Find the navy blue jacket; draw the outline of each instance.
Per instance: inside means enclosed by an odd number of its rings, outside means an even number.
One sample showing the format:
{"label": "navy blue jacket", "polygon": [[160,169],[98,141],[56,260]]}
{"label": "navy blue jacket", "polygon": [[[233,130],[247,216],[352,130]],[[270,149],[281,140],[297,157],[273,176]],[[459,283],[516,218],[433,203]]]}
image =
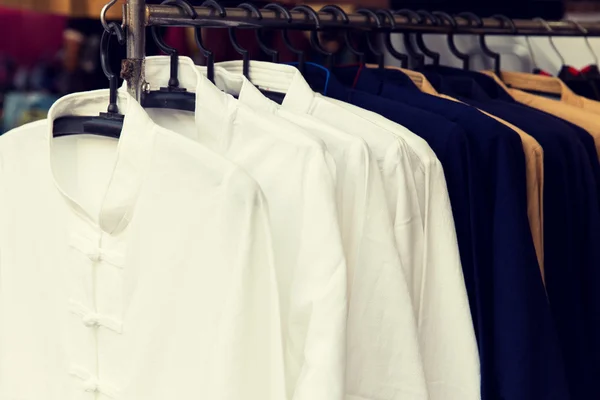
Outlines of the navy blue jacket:
{"label": "navy blue jacket", "polygon": [[441,92],[453,96],[504,119],[516,125],[534,137],[544,147],[544,227],[546,283],[548,295],[566,366],[567,376],[572,399],[582,400],[598,397],[596,385],[600,364],[598,343],[600,310],[600,297],[597,290],[600,283],[599,268],[600,218],[595,170],[596,156],[590,157],[590,137],[586,132],[553,116],[517,103],[489,77],[481,74],[449,68],[425,68],[425,74],[433,85]]}
{"label": "navy blue jacket", "polygon": [[[463,127],[475,152],[473,191],[470,195],[472,208],[469,220],[456,221],[457,226],[468,222],[473,228],[474,280],[476,285],[470,292],[478,317],[477,329],[482,367],[482,396],[484,400],[497,399],[551,399],[568,398],[564,366],[534,251],[527,215],[525,171],[522,143],[515,132],[469,106],[422,93],[405,74],[396,70],[367,70],[354,67],[334,69],[335,76],[353,85],[357,90],[366,91],[404,104],[408,104],[443,116]],[[514,349],[526,349],[519,352]]]}

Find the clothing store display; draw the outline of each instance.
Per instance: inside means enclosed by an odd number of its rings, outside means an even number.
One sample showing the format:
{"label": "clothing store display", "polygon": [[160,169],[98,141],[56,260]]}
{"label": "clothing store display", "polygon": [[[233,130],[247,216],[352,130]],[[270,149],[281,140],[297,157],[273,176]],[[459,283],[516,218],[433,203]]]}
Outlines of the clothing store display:
{"label": "clothing store display", "polygon": [[[438,90],[507,120],[523,129],[540,143],[544,150],[545,181],[544,186],[544,236],[546,288],[561,346],[572,398],[585,398],[593,393],[592,372],[596,367],[594,360],[596,351],[592,339],[587,339],[594,328],[596,315],[587,310],[594,305],[594,293],[581,288],[591,288],[595,273],[590,267],[599,263],[594,244],[598,230],[598,208],[596,182],[589,152],[581,141],[579,128],[548,114],[520,105],[490,77],[480,74],[439,67],[424,72],[428,79]],[[592,142],[592,152],[597,163],[592,139],[587,132],[583,132]]]}
{"label": "clothing store display", "polygon": [[[522,142],[526,163],[527,199],[528,216],[539,265],[543,277],[543,182],[543,150],[536,140],[516,126],[492,114],[478,110],[518,133]],[[382,85],[380,89],[376,94],[400,101],[409,97],[415,96],[425,102],[420,103],[427,107],[432,100],[431,96],[423,96],[414,90],[415,85],[423,93],[454,102],[459,101],[447,95],[438,93],[424,75],[413,71],[390,67],[383,71],[375,70],[372,65],[367,65],[368,69],[363,68],[357,71],[357,78],[355,87],[370,91]],[[488,121],[466,107],[456,108],[449,106],[464,115],[464,126],[468,128],[470,124],[465,121],[473,121],[490,125]],[[442,114],[446,109],[448,102],[438,102]],[[447,114],[450,118],[453,114]]]}
{"label": "clothing store display", "polygon": [[[72,15],[67,41],[72,45],[88,33],[94,40],[83,58],[65,57],[69,62],[85,60],[109,90],[82,91],[58,98],[33,99],[25,118],[6,96],[8,131],[0,135],[0,400],[588,400],[597,398],[596,378],[600,373],[600,159],[600,102],[576,92],[569,81],[548,74],[502,71],[499,56],[485,48],[485,34],[534,35],[600,36],[600,24],[512,20],[499,16],[477,20],[475,15],[362,9],[350,15],[333,5],[315,14],[313,8],[191,1],[126,0],[123,25],[112,21],[113,0],[102,9],[102,23],[77,25]],[[45,92],[55,84],[50,63],[15,69],[10,61],[0,61],[0,87]],[[480,48],[496,62],[492,71],[476,71],[452,43],[450,35],[480,35]],[[198,44],[195,60],[146,33],[148,29],[195,26],[186,33]],[[463,70],[444,65],[424,46],[421,34],[447,34],[449,51],[464,62]],[[406,57],[392,46],[395,32],[415,36],[425,62],[412,50]],[[590,89],[594,71],[592,66],[573,74]],[[380,53],[370,33],[383,35],[386,54]],[[166,56],[146,56],[147,45],[160,47]],[[215,62],[233,52],[244,60]],[[286,31],[305,38],[296,48]]]}
{"label": "clothing store display", "polygon": [[[328,94],[336,86],[335,93],[342,93],[341,84],[332,77],[346,78],[346,83],[354,84],[355,90],[346,89],[347,98],[339,98],[370,109],[406,126],[412,124],[414,132],[436,132],[421,121],[432,121],[418,117],[414,111],[398,113],[402,106],[410,104],[427,111],[432,111],[462,125],[468,143],[470,167],[470,187],[467,191],[449,186],[450,191],[455,191],[453,207],[471,194],[470,209],[471,216],[466,216],[460,220],[470,222],[473,248],[463,250],[475,254],[472,265],[463,265],[467,287],[471,295],[471,309],[479,340],[479,352],[482,364],[482,394],[491,393],[493,385],[499,385],[502,392],[516,389],[516,385],[528,371],[539,370],[539,366],[546,361],[544,352],[528,358],[528,362],[538,366],[526,366],[518,357],[510,358],[510,352],[515,340],[528,338],[530,344],[522,346],[529,349],[535,342],[539,346],[539,334],[543,334],[543,327],[550,326],[549,314],[540,313],[538,309],[547,307],[527,218],[525,167],[522,145],[517,134],[467,106],[421,94],[407,77],[405,82],[414,88],[407,92],[393,85],[387,87],[374,77],[370,81],[371,69],[360,72],[358,68],[349,67],[335,70],[328,82]],[[528,296],[520,300],[515,297],[514,286],[507,286],[504,293],[501,286],[492,292],[489,288],[503,275],[507,279],[526,286],[518,292]],[[405,102],[387,102],[388,112],[382,106],[373,109],[377,96],[368,94],[366,90],[373,92],[378,86],[382,89],[379,103],[384,104],[383,98],[399,98]],[[505,319],[502,324],[497,325],[489,318],[493,315],[500,316],[489,311],[508,305],[511,301],[515,304],[507,307],[513,311],[502,315]],[[493,371],[506,362],[502,368],[515,373],[513,377],[506,375],[506,382],[493,383]],[[524,335],[521,319],[541,318],[537,325],[539,332],[531,331]],[[494,326],[513,326],[514,339],[507,335],[493,334]],[[440,147],[437,142],[448,139],[448,134],[438,130],[437,137],[428,140],[434,151]],[[543,388],[548,377],[542,376],[528,378],[532,388]],[[445,172],[453,170],[446,157],[441,157]],[[514,311],[516,304],[525,304],[532,308],[521,306],[520,314]],[[493,357],[499,347],[505,358]],[[493,243],[497,248],[485,247]],[[491,225],[495,215],[498,221]],[[490,161],[497,165],[485,165]],[[503,190],[502,183],[507,185]]]}
{"label": "clothing store display", "polygon": [[[251,62],[249,72],[250,81],[259,87],[267,87],[274,91],[287,94],[281,107],[300,113],[313,115],[323,121],[362,136],[378,159],[388,190],[390,208],[394,214],[396,235],[401,255],[411,253],[401,259],[407,272],[415,314],[419,327],[419,335],[430,398],[470,398],[478,393],[478,382],[474,382],[473,377],[479,374],[478,359],[463,279],[444,177],[438,160],[424,142],[406,130],[401,136],[376,122],[348,110],[313,92],[299,72],[291,66],[257,62]],[[242,74],[242,62],[224,62],[217,65],[231,72]],[[407,198],[407,187],[415,187],[413,199]],[[424,238],[411,244],[410,238]],[[400,172],[399,167],[408,161],[407,165]]]}

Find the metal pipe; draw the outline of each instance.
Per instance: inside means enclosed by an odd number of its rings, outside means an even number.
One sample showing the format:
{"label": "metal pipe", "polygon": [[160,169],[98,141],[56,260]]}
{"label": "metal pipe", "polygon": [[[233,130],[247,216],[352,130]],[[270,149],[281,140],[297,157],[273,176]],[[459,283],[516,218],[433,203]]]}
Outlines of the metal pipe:
{"label": "metal pipe", "polygon": [[[284,28],[300,30],[308,30],[315,26],[302,12],[291,12],[292,22],[280,17],[274,10],[260,9],[263,17],[259,22],[251,17],[246,10],[235,8],[226,8],[227,16],[223,18],[219,17],[212,9],[203,7],[195,7],[198,17],[194,21],[180,9],[172,6],[147,5],[147,25],[224,27],[237,26],[241,28]],[[484,26],[479,28],[470,26],[467,20],[458,17],[455,31],[449,22],[435,26],[428,24],[421,25],[410,23],[403,16],[397,15],[395,31],[402,32],[443,33],[468,34],[515,35],[497,19],[483,18]],[[349,22],[345,23],[340,20],[336,20],[335,16],[329,13],[319,13],[323,30],[347,28],[377,30],[377,23],[364,14],[349,14]],[[548,36],[548,31],[546,26],[538,21],[514,19],[518,35],[537,36]],[[583,36],[582,31],[568,21],[547,21],[553,31],[553,36]],[[600,36],[600,22],[584,22],[580,24],[587,30],[587,36]],[[381,29],[389,29],[390,25],[384,24]]]}
{"label": "metal pipe", "polygon": [[146,42],[147,8],[145,0],[128,0],[124,7],[123,13],[127,36],[127,59],[123,61],[122,72],[122,77],[127,80],[128,91],[137,101],[141,100],[142,92],[142,87],[145,82],[144,66]]}

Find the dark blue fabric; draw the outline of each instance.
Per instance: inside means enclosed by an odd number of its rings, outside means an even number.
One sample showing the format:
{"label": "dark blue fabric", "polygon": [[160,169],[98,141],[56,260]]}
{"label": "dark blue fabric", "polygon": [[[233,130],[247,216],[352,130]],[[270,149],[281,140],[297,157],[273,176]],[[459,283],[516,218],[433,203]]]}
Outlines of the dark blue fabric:
{"label": "dark blue fabric", "polygon": [[447,68],[425,68],[424,72],[428,79],[438,90],[498,116],[514,124],[532,135],[543,146],[545,175],[544,192],[544,226],[546,286],[565,361],[572,400],[598,398],[597,379],[600,373],[600,353],[598,348],[600,308],[599,276],[600,256],[600,214],[598,204],[598,183],[595,176],[597,160],[595,153],[590,157],[590,138],[586,132],[549,114],[518,104],[489,77],[481,74]]}
{"label": "dark blue fabric", "polygon": [[422,93],[405,74],[396,70],[367,70],[354,67],[334,69],[334,75],[346,83],[352,82],[357,89],[442,115],[463,127],[475,152],[473,177],[470,218],[462,221],[455,217],[456,226],[470,224],[472,228],[473,275],[476,285],[469,293],[478,316],[477,330],[482,368],[482,396],[484,400],[498,399],[568,399],[564,366],[533,247],[527,214],[525,172],[521,141],[515,132],[469,106]]}

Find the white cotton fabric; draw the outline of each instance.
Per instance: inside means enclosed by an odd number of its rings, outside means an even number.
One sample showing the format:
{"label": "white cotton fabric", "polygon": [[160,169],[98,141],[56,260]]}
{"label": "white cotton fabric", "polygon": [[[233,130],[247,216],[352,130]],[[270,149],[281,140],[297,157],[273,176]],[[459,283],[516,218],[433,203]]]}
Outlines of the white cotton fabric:
{"label": "white cotton fabric", "polygon": [[395,242],[391,219],[387,205],[380,171],[364,140],[356,135],[346,133],[310,115],[291,112],[268,99],[242,75],[233,74],[217,66],[215,78],[217,87],[238,96],[240,101],[258,110],[270,111],[312,132],[326,143],[329,152],[333,155],[337,168],[337,202],[347,260],[349,305],[347,327],[346,400],[405,399],[427,399],[427,391],[419,347],[416,324],[409,292]]}
{"label": "white cotton fabric", "polygon": [[[263,112],[246,106],[231,96],[222,92],[200,73],[189,58],[180,57],[179,74],[180,86],[196,94],[196,113],[162,109],[147,110],[155,122],[207,146],[241,166],[259,183],[268,201],[273,235],[274,251],[282,310],[282,325],[288,395],[289,400],[334,400],[343,398],[346,337],[347,293],[346,263],[337,215],[335,187],[336,166],[323,141],[295,125],[269,112]],[[146,61],[146,79],[154,90],[169,83],[169,57],[148,57]]]}
{"label": "white cotton fabric", "polygon": [[53,138],[52,128],[54,119],[69,115],[93,116],[106,110],[108,90],[68,95],[56,102],[49,112],[49,119],[20,127],[0,137],[0,400],[214,399],[227,400],[286,400],[277,285],[266,202],[260,188],[243,170],[212,152],[154,124],[136,101],[124,92],[119,95],[119,110],[126,116],[120,141],[89,135]]}
{"label": "white cotton fabric", "polygon": [[[409,284],[414,310],[418,323],[420,346],[430,398],[434,400],[452,400],[479,399],[480,377],[478,352],[459,255],[455,229],[446,185],[441,164],[426,142],[406,129],[376,114],[352,105],[330,99],[313,92],[298,70],[292,66],[252,61],[250,65],[249,78],[257,87],[287,94],[281,107],[300,113],[309,114],[346,132],[351,132],[365,139],[378,163],[383,177],[389,207],[394,223],[397,245]],[[243,63],[236,61],[216,64],[233,73],[241,73]]]}

